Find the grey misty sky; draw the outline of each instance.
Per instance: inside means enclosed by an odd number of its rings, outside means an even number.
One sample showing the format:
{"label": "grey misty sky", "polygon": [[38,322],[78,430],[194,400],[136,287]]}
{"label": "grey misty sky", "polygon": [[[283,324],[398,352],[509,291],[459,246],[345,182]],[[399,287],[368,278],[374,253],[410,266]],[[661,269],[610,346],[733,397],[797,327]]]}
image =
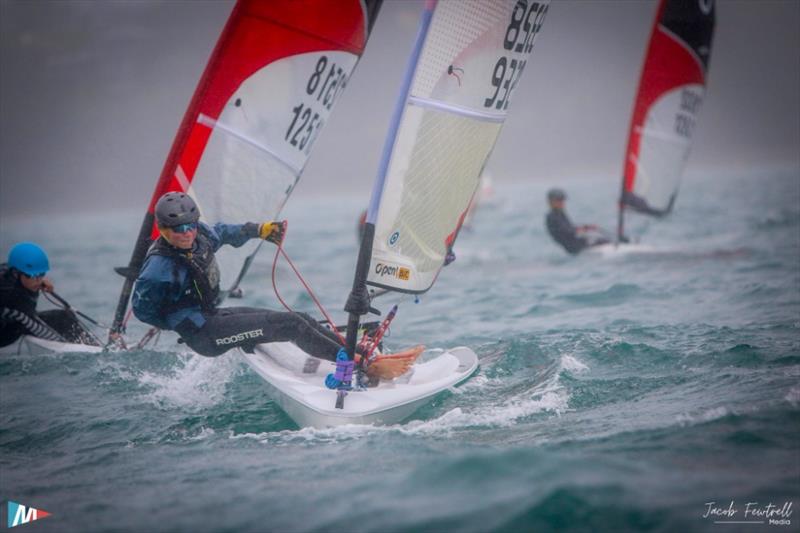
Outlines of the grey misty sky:
{"label": "grey misty sky", "polygon": [[[233,1],[144,0],[88,1],[0,0],[0,216],[52,211],[89,211],[140,207],[144,210],[191,95],[231,8]],[[655,0],[554,0],[488,166],[496,181],[532,179],[555,183],[566,177],[620,174],[632,104],[656,6]],[[778,167],[800,169],[800,0],[722,0],[717,3],[717,24],[706,100],[701,112],[688,172],[759,171]],[[362,191],[366,202],[422,6],[418,0],[386,0],[365,53],[314,150],[296,195],[336,189]]]}

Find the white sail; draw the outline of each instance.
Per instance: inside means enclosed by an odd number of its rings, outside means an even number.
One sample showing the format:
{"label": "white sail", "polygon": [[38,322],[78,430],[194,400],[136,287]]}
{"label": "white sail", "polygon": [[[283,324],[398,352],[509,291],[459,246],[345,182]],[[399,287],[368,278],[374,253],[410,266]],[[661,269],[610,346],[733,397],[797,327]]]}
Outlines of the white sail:
{"label": "white sail", "polygon": [[477,187],[481,173],[504,122],[510,102],[521,77],[548,8],[548,3],[519,0],[440,0],[435,6],[415,68],[409,92],[401,96],[404,106],[395,138],[388,141],[392,146],[385,177],[379,176],[378,192],[374,194],[367,221],[376,225],[367,283],[397,291],[418,293],[428,290],[435,280],[456,237]]}
{"label": "white sail", "polygon": [[[230,223],[259,222],[276,219],[288,198],[306,163],[315,139],[328,119],[337,96],[356,64],[358,56],[352,53],[330,50],[323,50],[284,58],[268,65],[246,80],[231,97],[216,120],[201,114],[197,122],[212,129],[209,140],[188,191],[197,202],[204,220],[210,223],[221,221]],[[244,260],[258,245],[258,241],[251,241],[239,248],[223,247],[216,253],[221,269],[221,288],[230,287]],[[306,90],[315,81],[316,85],[310,93]],[[310,80],[318,72],[316,80]]]}

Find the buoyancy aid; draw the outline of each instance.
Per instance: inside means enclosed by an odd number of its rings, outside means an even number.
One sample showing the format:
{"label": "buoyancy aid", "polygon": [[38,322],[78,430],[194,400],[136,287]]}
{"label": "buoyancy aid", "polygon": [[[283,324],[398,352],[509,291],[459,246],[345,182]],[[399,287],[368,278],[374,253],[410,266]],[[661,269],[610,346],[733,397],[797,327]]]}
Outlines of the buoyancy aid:
{"label": "buoyancy aid", "polygon": [[158,238],[148,250],[147,257],[158,255],[173,259],[174,263],[173,274],[173,283],[180,285],[178,265],[182,265],[187,269],[188,281],[180,290],[182,291],[178,299],[169,304],[161,310],[165,315],[177,310],[199,305],[204,312],[210,313],[214,311],[219,293],[220,271],[215,257],[213,245],[201,226],[191,250],[182,250],[171,245],[162,237]]}

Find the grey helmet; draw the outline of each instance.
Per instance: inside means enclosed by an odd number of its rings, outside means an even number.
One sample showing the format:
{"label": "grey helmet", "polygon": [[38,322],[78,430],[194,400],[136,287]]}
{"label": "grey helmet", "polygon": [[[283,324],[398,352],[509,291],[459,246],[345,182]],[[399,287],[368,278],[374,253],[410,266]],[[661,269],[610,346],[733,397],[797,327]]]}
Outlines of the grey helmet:
{"label": "grey helmet", "polygon": [[566,193],[561,189],[557,188],[553,188],[548,191],[547,196],[548,201],[562,200],[566,200]]}
{"label": "grey helmet", "polygon": [[199,218],[199,211],[196,204],[192,198],[186,194],[181,192],[168,192],[161,197],[156,203],[154,212],[158,226],[163,227],[174,227],[182,224],[198,222]]}

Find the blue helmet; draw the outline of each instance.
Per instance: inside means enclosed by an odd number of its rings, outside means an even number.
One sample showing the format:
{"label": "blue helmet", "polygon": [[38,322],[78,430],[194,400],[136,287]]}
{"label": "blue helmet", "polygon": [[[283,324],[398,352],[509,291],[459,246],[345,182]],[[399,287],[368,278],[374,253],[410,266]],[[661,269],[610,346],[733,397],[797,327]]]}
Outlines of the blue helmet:
{"label": "blue helmet", "polygon": [[43,275],[50,269],[48,257],[44,250],[35,243],[27,242],[22,242],[13,246],[10,251],[8,257],[8,263],[9,267],[13,268],[29,276],[34,277]]}

